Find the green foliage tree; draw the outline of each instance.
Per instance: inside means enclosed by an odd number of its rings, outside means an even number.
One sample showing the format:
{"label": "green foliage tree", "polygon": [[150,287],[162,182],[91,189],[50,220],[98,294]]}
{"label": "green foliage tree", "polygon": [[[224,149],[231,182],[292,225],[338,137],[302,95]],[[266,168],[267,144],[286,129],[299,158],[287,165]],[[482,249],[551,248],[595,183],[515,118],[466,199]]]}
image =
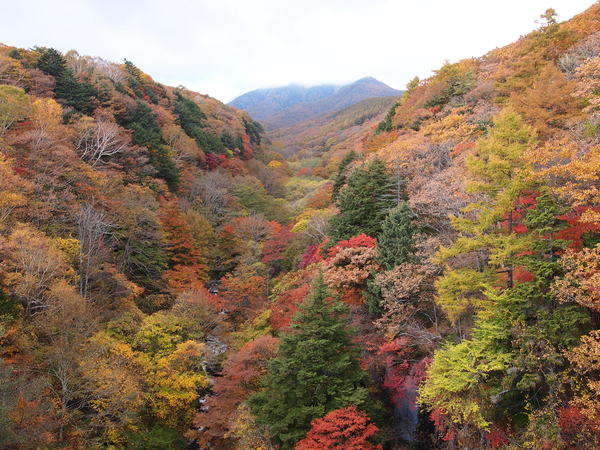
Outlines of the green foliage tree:
{"label": "green foliage tree", "polygon": [[125,70],[129,76],[128,79],[128,84],[135,94],[137,98],[148,100],[155,104],[158,104],[158,99],[152,88],[145,83],[142,71],[130,61],[125,58],[124,63]]}
{"label": "green foliage tree", "polygon": [[330,220],[330,234],[334,242],[352,237],[362,233],[375,237],[379,235],[382,229],[382,222],[389,209],[395,204],[395,196],[390,195],[393,187],[383,162],[376,158],[366,169],[362,167],[355,170],[349,178],[347,187],[341,192],[336,204],[340,212]]}
{"label": "green foliage tree", "polygon": [[346,171],[348,167],[353,161],[357,159],[357,156],[354,150],[353,150],[346,154],[338,166],[338,170],[334,180],[334,184],[332,190],[332,200],[335,202],[341,189],[346,183],[347,180],[346,175]]}
{"label": "green foliage tree", "polygon": [[270,363],[263,390],[249,398],[248,403],[259,422],[268,426],[275,437],[276,442],[283,449],[292,449],[295,442],[303,437],[310,428],[310,421],[331,411],[352,404],[363,408],[367,403],[366,374],[358,365],[356,348],[352,345],[350,334],[346,326],[346,308],[338,302],[328,300],[329,295],[321,275],[316,280],[312,293],[302,304],[291,326],[294,332],[282,335],[279,356]]}
{"label": "green foliage tree", "polygon": [[389,110],[386,115],[384,119],[379,123],[376,129],[376,134],[383,132],[388,132],[392,131],[393,127],[392,123],[397,107],[401,105],[397,101]]}
{"label": "green foliage tree", "polygon": [[57,98],[61,100],[67,105],[82,113],[90,115],[94,109],[92,101],[95,91],[94,87],[89,82],[79,82],[75,77],[62,54],[53,48],[41,49],[41,54],[37,61],[37,68],[50,75],[54,76],[56,82],[54,90]]}
{"label": "green foliage tree", "polygon": [[137,145],[146,147],[148,150],[148,155],[150,162],[157,171],[157,176],[165,180],[171,190],[176,190],[179,183],[179,174],[176,166],[162,138],[158,122],[150,107],[142,101],[138,99],[137,106],[131,121],[126,125],[132,132],[132,143]]}
{"label": "green foliage tree", "polygon": [[536,141],[535,135],[532,129],[522,124],[521,117],[508,109],[495,118],[493,127],[486,138],[480,141],[476,152],[466,158],[466,165],[471,177],[466,189],[472,193],[481,195],[482,201],[472,202],[464,209],[465,217],[451,217],[453,227],[459,231],[459,236],[451,247],[442,247],[438,255],[439,261],[446,261],[461,255],[475,255],[480,263],[475,267],[447,268],[443,277],[436,282],[438,293],[437,301],[453,321],[473,307],[479,307],[482,300],[481,292],[492,289],[500,271],[507,273],[507,286],[512,286],[513,271],[511,259],[527,247],[527,240],[513,233],[514,222],[513,215],[515,201],[523,191],[533,186],[528,175],[527,168],[521,158],[524,151],[534,145]]}
{"label": "green foliage tree", "polygon": [[203,122],[206,118],[206,115],[194,101],[186,97],[179,92],[176,92],[177,99],[174,110],[177,116],[176,123],[182,127],[186,134],[195,140],[205,153],[223,154],[226,149],[220,137],[209,133],[205,131]]}
{"label": "green foliage tree", "polygon": [[378,238],[377,251],[377,260],[385,269],[390,270],[396,266],[411,260],[415,251],[415,244],[414,240],[415,228],[412,222],[413,214],[406,202],[401,202],[400,205],[390,210],[383,223],[382,227],[382,231]]}
{"label": "green foliage tree", "polygon": [[535,411],[556,400],[559,395],[560,371],[565,368],[564,351],[577,343],[580,335],[586,331],[590,323],[589,313],[579,306],[559,304],[550,288],[551,283],[562,273],[556,258],[551,256],[556,250],[566,247],[566,242],[551,238],[563,226],[555,216],[560,209],[547,192],[538,197],[539,203],[527,213],[523,221],[528,226],[528,235],[522,238],[530,243],[527,253],[514,258],[514,262],[529,275],[510,288],[500,291],[489,288],[485,293],[486,301],[477,313],[471,337],[458,343],[448,343],[436,352],[427,379],[420,389],[420,402],[442,409],[451,421],[461,426],[472,426],[487,432],[495,420],[507,424],[513,429],[524,429]]}
{"label": "green foliage tree", "polygon": [[260,145],[262,137],[260,136],[264,133],[264,129],[260,123],[250,119],[243,118],[244,127],[246,132],[250,139],[251,144]]}
{"label": "green foliage tree", "polygon": [[0,138],[13,126],[19,121],[25,119],[30,112],[31,112],[29,98],[22,89],[14,86],[0,85]]}

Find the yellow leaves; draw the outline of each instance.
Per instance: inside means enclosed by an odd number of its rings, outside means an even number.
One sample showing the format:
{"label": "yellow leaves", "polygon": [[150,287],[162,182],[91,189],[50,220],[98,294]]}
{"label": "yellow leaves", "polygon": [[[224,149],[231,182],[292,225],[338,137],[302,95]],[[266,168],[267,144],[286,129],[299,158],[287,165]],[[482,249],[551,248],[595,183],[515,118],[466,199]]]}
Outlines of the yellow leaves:
{"label": "yellow leaves", "polygon": [[74,238],[62,238],[58,237],[53,239],[54,244],[58,249],[64,253],[72,260],[79,255],[80,249],[80,243],[78,239]]}
{"label": "yellow leaves", "polygon": [[238,331],[234,332],[229,336],[230,348],[238,349],[249,342],[253,341],[272,332],[272,328],[269,322],[272,313],[271,309],[266,309],[251,320],[244,323]]}
{"label": "yellow leaves", "polygon": [[[536,143],[536,136],[531,128],[522,124],[520,116],[508,108],[494,118],[495,126],[491,129],[487,137],[478,142],[477,151],[466,158],[466,165],[475,181],[481,184],[471,183],[470,192],[476,192],[489,191],[506,189],[517,176],[523,176],[528,172],[523,172],[522,154],[527,150],[534,147]],[[490,189],[484,189],[485,185],[489,185]]]}
{"label": "yellow leaves", "polygon": [[600,370],[600,330],[594,330],[588,335],[581,336],[581,344],[566,352],[566,356],[570,363],[576,366],[578,370],[585,373]]}
{"label": "yellow leaves", "polygon": [[32,117],[33,128],[32,143],[34,150],[39,150],[50,143],[53,137],[59,134],[62,129],[62,108],[56,101],[50,98],[36,98],[31,105],[33,110]]}
{"label": "yellow leaves", "polygon": [[455,109],[448,115],[440,120],[429,122],[422,129],[422,134],[429,137],[433,143],[439,143],[451,141],[457,144],[467,142],[473,140],[479,134],[477,126],[468,122],[465,114],[468,108],[463,107]]}
{"label": "yellow leaves", "polygon": [[594,204],[600,203],[600,190],[598,186],[600,179],[600,146],[581,147],[566,137],[558,140],[548,141],[542,146],[535,149],[529,149],[524,154],[524,159],[531,165],[536,165],[536,170],[533,174],[537,180],[549,182],[555,192],[574,206]]}
{"label": "yellow leaves", "polygon": [[575,302],[596,312],[600,312],[600,243],[593,249],[585,248],[578,252],[568,249],[559,261],[566,272],[563,278],[558,279],[552,284],[552,289],[560,302]]}
{"label": "yellow leaves", "polygon": [[29,312],[34,312],[45,307],[47,300],[48,289],[57,278],[66,277],[71,273],[67,256],[55,246],[54,241],[41,232],[26,225],[17,225],[7,240],[7,248],[9,252],[8,265],[11,270],[10,274],[5,278],[5,283],[13,289],[13,293],[22,300],[27,307]]}
{"label": "yellow leaves", "polygon": [[55,100],[48,98],[37,98],[32,102],[33,113],[32,118],[34,125],[38,128],[50,131],[55,131],[61,126],[62,118],[62,108]]}
{"label": "yellow leaves", "polygon": [[160,130],[163,138],[166,142],[172,154],[176,159],[192,161],[198,160],[203,161],[205,157],[204,153],[198,146],[195,140],[186,135],[180,126],[174,124],[165,126]]}
{"label": "yellow leaves", "polygon": [[273,450],[268,431],[257,423],[255,418],[251,413],[249,407],[243,402],[238,408],[231,420],[230,432],[224,437],[236,439],[236,444],[235,448],[239,450]]}
{"label": "yellow leaves", "polygon": [[196,412],[194,403],[198,396],[197,392],[209,386],[209,382],[205,375],[201,372],[202,368],[201,364],[204,353],[204,344],[193,341],[187,341],[178,345],[173,353],[157,361],[155,367],[148,372],[146,379],[150,389],[148,396],[149,404],[154,414],[168,425],[177,428],[181,428],[187,426]]}
{"label": "yellow leaves", "polygon": [[21,88],[13,86],[0,85],[0,138],[17,122],[26,118],[30,113],[30,107],[29,98]]}
{"label": "yellow leaves", "polygon": [[586,109],[586,111],[594,110],[598,105],[599,100],[597,93],[600,86],[600,57],[597,56],[586,60],[576,68],[573,75],[577,88],[576,92],[573,94],[576,96],[587,98],[590,103]]}
{"label": "yellow leaves", "polygon": [[136,413],[141,410],[145,402],[145,396],[143,392],[143,381],[141,377],[142,371],[130,346],[111,337],[106,332],[99,332],[88,340],[80,364],[83,387],[91,396],[90,404],[97,413],[91,418],[95,424],[104,428],[112,441],[117,442],[121,439],[122,430],[133,427]]}
{"label": "yellow leaves", "polygon": [[0,230],[2,230],[4,226],[3,224],[8,218],[13,211],[17,208],[24,207],[27,203],[27,199],[22,194],[13,192],[0,191]]}
{"label": "yellow leaves", "polygon": [[546,138],[558,129],[565,129],[569,121],[579,116],[583,105],[575,96],[575,84],[567,80],[554,64],[547,64],[540,72],[532,87],[523,93],[515,94],[511,97],[511,102],[522,116],[537,129],[542,137]]}
{"label": "yellow leaves", "polygon": [[491,289],[494,276],[489,272],[479,272],[474,269],[447,269],[443,277],[436,280],[435,285],[438,294],[436,298],[436,302],[444,311],[452,322],[456,322],[461,316],[466,313],[482,307],[490,302],[483,293],[484,292]]}
{"label": "yellow leaves", "polygon": [[[600,330],[593,330],[587,335],[582,336],[580,345],[577,346],[565,352],[565,356],[574,367],[577,373],[584,374],[592,374],[600,370]],[[600,414],[600,382],[596,376],[592,375],[586,378],[586,389],[582,392],[577,394],[571,402],[580,408],[582,413],[589,419],[593,421],[597,421]]]}
{"label": "yellow leaves", "polygon": [[267,164],[267,168],[268,167],[272,169],[278,169],[282,167],[283,167],[283,163],[281,161],[273,160]]}
{"label": "yellow leaves", "polygon": [[292,228],[291,231],[295,233],[300,233],[306,231],[311,218],[320,212],[325,210],[321,210],[309,209],[304,211],[298,216],[295,219],[296,222]]}

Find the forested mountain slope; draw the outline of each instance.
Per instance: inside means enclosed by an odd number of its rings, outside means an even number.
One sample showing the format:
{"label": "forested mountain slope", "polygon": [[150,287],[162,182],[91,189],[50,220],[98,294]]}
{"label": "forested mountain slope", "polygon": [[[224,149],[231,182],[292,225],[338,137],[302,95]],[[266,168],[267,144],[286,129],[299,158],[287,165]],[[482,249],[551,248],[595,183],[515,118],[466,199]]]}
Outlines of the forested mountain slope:
{"label": "forested mountain slope", "polygon": [[116,64],[42,48],[27,50],[2,47],[0,63],[0,448],[194,448],[211,449],[596,448],[600,446],[599,333],[600,239],[600,4],[564,23],[555,23],[553,10],[546,11],[539,28],[513,44],[476,58],[442,66],[427,80],[413,80],[399,99],[374,99],[268,135],[245,113],[183,88],[162,87],[130,63]]}
{"label": "forested mountain slope", "polygon": [[278,88],[256,90],[245,94],[233,100],[230,105],[246,110],[254,117],[258,119],[269,129],[278,129],[291,126],[327,113],[338,111],[364,100],[377,97],[396,96],[400,95],[402,91],[398,91],[371,77],[366,77],[344,86],[325,85],[308,87],[294,85]]}
{"label": "forested mountain slope", "polygon": [[[333,158],[333,155],[342,155],[354,149],[359,149],[362,141],[372,133],[372,128],[385,118],[387,112],[398,101],[399,97],[381,97],[367,99],[339,111],[325,114],[289,127],[269,132],[268,136],[272,143],[272,147],[289,158],[293,156],[298,158],[321,157],[327,152],[329,158]],[[326,161],[320,160],[321,165]]]}

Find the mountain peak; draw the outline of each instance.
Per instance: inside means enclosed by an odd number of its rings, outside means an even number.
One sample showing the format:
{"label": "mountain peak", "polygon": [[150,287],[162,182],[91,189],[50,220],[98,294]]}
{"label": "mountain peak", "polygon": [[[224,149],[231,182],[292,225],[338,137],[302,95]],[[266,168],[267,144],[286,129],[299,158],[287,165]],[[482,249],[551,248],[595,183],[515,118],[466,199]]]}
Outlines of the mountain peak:
{"label": "mountain peak", "polygon": [[358,80],[351,84],[369,83],[373,83],[384,84],[386,83],[383,83],[373,77],[369,76],[365,77],[364,77]]}
{"label": "mountain peak", "polygon": [[394,89],[370,76],[367,76],[347,85],[339,86],[327,84],[312,86],[303,86],[296,84],[291,84],[287,86],[254,90],[244,94],[233,100],[230,105],[247,111],[254,117],[260,120],[269,128],[274,129],[289,126],[325,113],[337,111],[369,98],[397,96],[403,92]]}

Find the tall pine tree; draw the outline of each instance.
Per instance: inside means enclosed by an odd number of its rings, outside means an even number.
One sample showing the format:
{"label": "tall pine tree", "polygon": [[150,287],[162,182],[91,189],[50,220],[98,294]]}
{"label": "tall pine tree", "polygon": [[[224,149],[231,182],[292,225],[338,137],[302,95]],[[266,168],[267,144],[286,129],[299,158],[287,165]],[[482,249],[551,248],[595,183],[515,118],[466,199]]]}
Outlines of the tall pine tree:
{"label": "tall pine tree", "polygon": [[384,164],[381,160],[375,159],[367,168],[361,167],[355,170],[349,178],[347,187],[340,193],[336,204],[339,210],[339,214],[333,217],[330,223],[330,235],[334,243],[363,233],[376,238],[382,230],[382,222],[389,209],[395,205],[395,196],[389,194],[393,191],[393,186]]}
{"label": "tall pine tree", "polygon": [[294,332],[282,335],[278,358],[272,360],[263,383],[264,389],[247,400],[253,413],[261,424],[267,425],[273,434],[276,442],[283,449],[291,449],[297,441],[304,437],[313,419],[320,417],[331,411],[351,404],[363,409],[368,403],[366,384],[367,375],[360,367],[357,360],[358,352],[351,342],[351,337],[346,325],[346,307],[339,302],[326,300],[329,295],[321,275],[317,278],[311,294],[302,304],[291,326]]}
{"label": "tall pine tree", "polygon": [[342,187],[346,184],[347,178],[346,172],[348,167],[357,157],[356,153],[353,150],[346,154],[338,166],[338,171],[336,176],[334,180],[332,191],[332,200],[335,202]]}
{"label": "tall pine tree", "polygon": [[387,271],[403,263],[408,262],[412,259],[415,251],[415,246],[414,239],[415,229],[412,220],[413,214],[406,202],[402,202],[390,211],[383,222],[382,231],[378,239],[377,250],[377,260]]}
{"label": "tall pine tree", "polygon": [[480,200],[469,204],[464,210],[464,217],[451,217],[452,225],[460,234],[450,247],[440,249],[438,257],[441,262],[465,255],[475,256],[476,265],[454,268],[449,265],[443,277],[436,282],[438,293],[437,303],[441,306],[452,321],[458,320],[460,316],[481,306],[482,292],[492,290],[497,283],[499,273],[505,273],[507,278],[506,287],[513,287],[513,257],[526,249],[528,243],[515,234],[513,215],[516,200],[524,191],[535,187],[529,176],[529,172],[521,157],[525,150],[535,145],[536,139],[534,131],[522,123],[520,116],[508,109],[497,116],[487,137],[479,142],[476,152],[465,160],[471,178],[467,186],[469,191],[480,195]]}
{"label": "tall pine tree", "polygon": [[[564,249],[568,243],[553,237],[565,226],[556,216],[564,212],[546,189],[537,199],[536,207],[528,211],[522,221],[528,231],[517,238],[527,244],[527,251],[513,257],[513,262],[519,273],[512,287],[501,289],[489,288],[484,294],[484,300],[475,315],[474,324],[469,338],[457,343],[449,342],[436,352],[428,372],[429,376],[420,389],[420,402],[442,410],[447,418],[461,427],[473,426],[481,430],[488,430],[493,422],[500,423],[512,430],[524,432],[530,420],[536,421],[539,412],[561,400],[561,382],[566,365],[564,351],[578,342],[580,335],[589,329],[590,313],[578,305],[559,303],[550,287],[552,282],[561,276],[561,267],[555,256],[558,251]],[[548,421],[544,425],[558,427],[557,423]]]}
{"label": "tall pine tree", "polygon": [[37,61],[36,66],[45,73],[51,75],[55,78],[55,85],[54,89],[56,97],[65,105],[85,114],[91,114],[95,108],[92,102],[95,90],[91,84],[87,82],[79,82],[75,77],[62,54],[53,48],[39,49],[41,53]]}

